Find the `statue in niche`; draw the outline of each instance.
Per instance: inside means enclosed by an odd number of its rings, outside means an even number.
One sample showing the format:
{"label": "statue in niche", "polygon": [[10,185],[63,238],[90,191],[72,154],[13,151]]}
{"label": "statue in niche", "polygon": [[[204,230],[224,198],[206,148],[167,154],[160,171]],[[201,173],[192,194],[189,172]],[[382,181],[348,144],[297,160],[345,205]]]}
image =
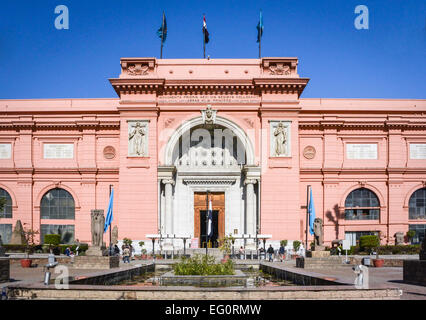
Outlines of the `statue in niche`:
{"label": "statue in niche", "polygon": [[323,244],[323,222],[321,218],[316,218],[314,221],[314,227],[313,225],[314,233],[314,244],[315,250],[317,250],[321,248]]}
{"label": "statue in niche", "polygon": [[402,232],[397,232],[397,234],[396,232],[394,236],[395,238],[395,245],[400,245],[404,244],[404,233]]}
{"label": "statue in niche", "polygon": [[286,129],[283,124],[284,123],[280,122],[274,132],[275,140],[275,154],[276,156],[285,155],[286,153],[286,148],[287,136]]}
{"label": "statue in niche", "polygon": [[129,135],[129,140],[132,144],[132,155],[136,154],[137,155],[139,156],[144,155],[145,145],[145,137],[146,133],[144,128],[141,126],[140,122],[137,122],[132,131]]}

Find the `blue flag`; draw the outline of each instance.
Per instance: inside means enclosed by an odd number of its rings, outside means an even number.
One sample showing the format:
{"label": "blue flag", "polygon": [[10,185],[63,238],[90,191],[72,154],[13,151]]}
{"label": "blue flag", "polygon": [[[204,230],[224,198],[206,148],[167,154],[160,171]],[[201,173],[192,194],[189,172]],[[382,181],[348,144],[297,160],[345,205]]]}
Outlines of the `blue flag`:
{"label": "blue flag", "polygon": [[309,220],[309,231],[312,236],[314,233],[313,224],[314,226],[315,214],[315,210],[313,197],[312,192],[312,188],[310,188],[310,192],[308,208]]}
{"label": "blue flag", "polygon": [[207,233],[209,238],[213,235],[212,220],[212,203],[210,198],[209,202],[208,215],[208,229]]}
{"label": "blue flag", "polygon": [[108,208],[106,217],[105,221],[104,230],[104,234],[108,229],[108,228],[111,224],[113,220],[113,198],[114,190],[112,187],[111,191]]}

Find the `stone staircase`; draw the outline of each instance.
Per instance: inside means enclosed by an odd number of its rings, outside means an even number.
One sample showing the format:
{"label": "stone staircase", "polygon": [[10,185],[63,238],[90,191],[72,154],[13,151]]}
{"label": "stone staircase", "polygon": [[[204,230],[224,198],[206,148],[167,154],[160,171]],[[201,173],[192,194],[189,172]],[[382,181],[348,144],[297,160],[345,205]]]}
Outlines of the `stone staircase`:
{"label": "stone staircase", "polygon": [[[220,262],[221,259],[223,259],[223,253],[220,249],[216,248],[209,248],[208,251],[208,255],[216,257],[215,258],[216,262]],[[204,248],[198,248],[196,249],[187,249],[187,254],[189,254],[192,256],[196,254],[200,254],[205,255],[206,251],[206,249]]]}

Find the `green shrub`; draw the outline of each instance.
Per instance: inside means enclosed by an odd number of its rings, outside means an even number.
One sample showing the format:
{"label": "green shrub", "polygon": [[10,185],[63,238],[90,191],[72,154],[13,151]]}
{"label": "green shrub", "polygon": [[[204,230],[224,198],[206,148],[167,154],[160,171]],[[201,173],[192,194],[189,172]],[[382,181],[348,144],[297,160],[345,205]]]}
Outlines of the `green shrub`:
{"label": "green shrub", "polygon": [[413,230],[409,230],[408,232],[407,230],[406,236],[409,240],[410,241],[411,241],[412,237],[413,239],[416,234],[417,233]]}
{"label": "green shrub", "polygon": [[58,234],[46,234],[44,237],[44,244],[55,245],[59,245],[61,241],[61,236]]}
{"label": "green shrub", "polygon": [[281,240],[280,243],[281,246],[286,247],[288,242],[288,240]]}
{"label": "green shrub", "polygon": [[192,257],[188,258],[186,257],[182,257],[179,263],[174,264],[173,268],[175,275],[234,275],[234,265],[231,259],[224,263],[215,264],[215,257],[197,254]]}
{"label": "green shrub", "polygon": [[123,240],[123,244],[126,245],[131,246],[133,241],[132,240],[128,238],[124,238]]}
{"label": "green shrub", "polygon": [[379,246],[378,249],[378,253],[383,255],[383,254],[387,255],[394,254],[418,254],[420,251],[420,245],[386,245],[384,246]]}
{"label": "green shrub", "polygon": [[370,252],[375,248],[377,248],[380,244],[379,238],[375,235],[364,235],[366,236],[361,236],[359,242],[361,250],[362,251],[366,251]]}
{"label": "green shrub", "polygon": [[300,241],[296,240],[294,241],[293,242],[293,247],[294,251],[298,252],[297,251],[299,250],[301,243]]}

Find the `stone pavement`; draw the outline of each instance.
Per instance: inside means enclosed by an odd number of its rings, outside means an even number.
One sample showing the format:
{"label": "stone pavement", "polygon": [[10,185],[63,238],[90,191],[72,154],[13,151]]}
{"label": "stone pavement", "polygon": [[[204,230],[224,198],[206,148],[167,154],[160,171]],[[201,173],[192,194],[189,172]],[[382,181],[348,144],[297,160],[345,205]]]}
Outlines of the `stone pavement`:
{"label": "stone pavement", "polygon": [[[399,267],[385,267],[379,268],[369,267],[369,282],[371,286],[383,286],[394,287],[402,290],[403,293],[401,297],[402,300],[426,300],[426,287],[424,286],[408,284],[402,282],[403,278],[403,268]],[[348,265],[336,268],[326,268],[310,270],[306,269],[296,268],[294,261],[289,260],[284,262],[272,262],[271,264],[276,267],[284,266],[287,268],[289,267],[295,271],[306,271],[332,278],[337,278],[348,283],[353,283],[355,279],[355,275],[352,269],[352,266]]]}

